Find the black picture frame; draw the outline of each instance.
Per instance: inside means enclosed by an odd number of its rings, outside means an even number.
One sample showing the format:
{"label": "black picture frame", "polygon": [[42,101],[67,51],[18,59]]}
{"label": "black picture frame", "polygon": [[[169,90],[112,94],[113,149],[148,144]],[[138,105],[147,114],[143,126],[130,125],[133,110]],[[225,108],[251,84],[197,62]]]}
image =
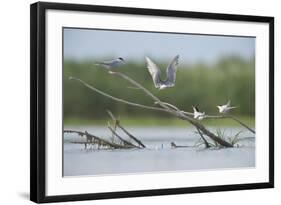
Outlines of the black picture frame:
{"label": "black picture frame", "polygon": [[[31,5],[30,10],[30,103],[30,194],[30,199],[35,202],[39,203],[84,200],[91,200],[117,198],[161,195],[180,194],[204,192],[239,190],[251,189],[270,188],[274,188],[274,18],[272,17],[210,13],[151,9],[135,8],[117,7],[90,5],[75,4],[55,3],[39,2]],[[46,32],[45,28],[46,22],[46,13],[47,9],[74,11],[96,12],[107,13],[116,13],[134,15],[164,16],[173,17],[203,19],[210,19],[236,21],[259,22],[265,23],[269,25],[269,102],[270,105],[269,110],[269,181],[261,183],[237,184],[233,184],[216,186],[210,186],[186,188],[177,188],[150,190],[146,190],[98,193],[79,194],[69,195],[46,196],[46,152],[46,129],[45,125],[46,107],[46,83],[45,79],[46,69],[45,65],[46,61],[45,56],[45,42]]]}

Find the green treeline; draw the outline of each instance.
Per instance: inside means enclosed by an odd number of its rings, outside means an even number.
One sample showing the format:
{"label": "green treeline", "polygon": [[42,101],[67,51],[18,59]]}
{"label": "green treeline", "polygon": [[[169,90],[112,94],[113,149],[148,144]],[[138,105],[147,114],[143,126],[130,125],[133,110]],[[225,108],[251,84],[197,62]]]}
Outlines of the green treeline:
{"label": "green treeline", "polygon": [[[200,63],[192,65],[183,65],[179,64],[177,75],[176,86],[172,88],[159,91],[155,89],[152,80],[144,63],[140,63],[128,62],[119,70],[131,77],[143,85],[157,96],[163,101],[173,104],[185,111],[192,111],[191,105],[197,105],[200,109],[208,114],[216,114],[217,110],[216,105],[224,103],[231,99],[232,105],[239,107],[233,113],[242,116],[254,116],[255,112],[255,69],[254,58],[248,61],[235,56],[222,58],[212,65]],[[106,111],[108,109],[120,116],[135,117],[155,117],[167,116],[166,114],[150,111],[116,102],[92,91],[77,82],[67,79],[71,76],[79,78],[85,81],[99,89],[114,96],[130,101],[152,106],[155,103],[138,89],[132,89],[130,84],[124,80],[108,73],[102,68],[95,66],[91,61],[76,62],[78,61],[65,60],[64,65],[64,119],[72,118],[77,119],[90,119],[95,120],[108,118]],[[162,72],[162,80],[166,75],[166,68],[167,64],[160,64]]]}

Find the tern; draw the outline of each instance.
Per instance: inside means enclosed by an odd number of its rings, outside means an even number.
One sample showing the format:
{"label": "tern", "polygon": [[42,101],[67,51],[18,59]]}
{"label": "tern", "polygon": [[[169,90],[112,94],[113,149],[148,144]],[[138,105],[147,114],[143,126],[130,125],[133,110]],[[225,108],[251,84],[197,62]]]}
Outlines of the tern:
{"label": "tern", "polygon": [[119,58],[107,61],[101,62],[96,62],[95,65],[101,66],[105,68],[110,72],[108,73],[114,73],[115,70],[123,64],[125,64],[125,60],[123,58],[119,57]]}
{"label": "tern", "polygon": [[192,106],[194,113],[194,118],[200,120],[204,119],[206,116],[205,117],[205,112],[200,112],[197,106]]}
{"label": "tern", "polygon": [[220,113],[226,114],[227,113],[232,109],[237,108],[233,106],[230,106],[231,102],[230,100],[226,103],[228,104],[222,105],[218,105],[217,108],[218,108]]}
{"label": "tern", "polygon": [[166,70],[167,77],[164,81],[160,79],[161,73],[160,69],[158,67],[149,57],[145,57],[146,59],[147,67],[150,74],[154,83],[155,87],[161,90],[166,88],[173,87],[175,84],[177,67],[178,63],[179,55],[178,55],[174,57],[174,58],[168,66]]}

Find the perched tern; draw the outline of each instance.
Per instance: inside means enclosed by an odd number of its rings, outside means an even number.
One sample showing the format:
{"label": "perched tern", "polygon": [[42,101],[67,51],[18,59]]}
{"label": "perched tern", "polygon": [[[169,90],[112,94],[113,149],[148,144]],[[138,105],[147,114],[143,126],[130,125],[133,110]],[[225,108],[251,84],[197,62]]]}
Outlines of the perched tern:
{"label": "perched tern", "polygon": [[123,64],[125,64],[125,60],[123,58],[119,57],[119,58],[107,61],[101,62],[96,62],[95,65],[101,66],[105,68],[110,72],[108,73],[114,73],[114,70]]}
{"label": "perched tern", "polygon": [[192,106],[194,113],[194,118],[200,120],[204,119],[206,116],[205,117],[205,112],[201,112],[199,111],[198,107],[194,106]]}
{"label": "perched tern", "polygon": [[157,66],[150,58],[146,57],[147,67],[150,74],[154,83],[155,87],[161,90],[166,88],[173,87],[175,84],[177,67],[178,63],[179,55],[176,55],[169,65],[166,70],[167,77],[166,80],[163,81],[160,79],[161,73],[160,69]]}
{"label": "perched tern", "polygon": [[232,109],[236,108],[237,107],[230,106],[231,102],[230,100],[226,103],[228,104],[222,105],[218,105],[217,108],[218,108],[220,113],[226,114],[227,113]]}

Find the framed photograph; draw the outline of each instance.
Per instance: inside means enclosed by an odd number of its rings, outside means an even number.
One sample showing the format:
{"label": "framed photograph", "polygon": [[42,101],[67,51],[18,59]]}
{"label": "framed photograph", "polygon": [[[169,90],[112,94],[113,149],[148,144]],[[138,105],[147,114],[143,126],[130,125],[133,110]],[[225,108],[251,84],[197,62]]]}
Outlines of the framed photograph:
{"label": "framed photograph", "polygon": [[39,2],[31,5],[31,108],[30,199],[36,203],[51,202],[176,194],[267,188],[274,188],[274,17],[221,14],[166,10]]}

